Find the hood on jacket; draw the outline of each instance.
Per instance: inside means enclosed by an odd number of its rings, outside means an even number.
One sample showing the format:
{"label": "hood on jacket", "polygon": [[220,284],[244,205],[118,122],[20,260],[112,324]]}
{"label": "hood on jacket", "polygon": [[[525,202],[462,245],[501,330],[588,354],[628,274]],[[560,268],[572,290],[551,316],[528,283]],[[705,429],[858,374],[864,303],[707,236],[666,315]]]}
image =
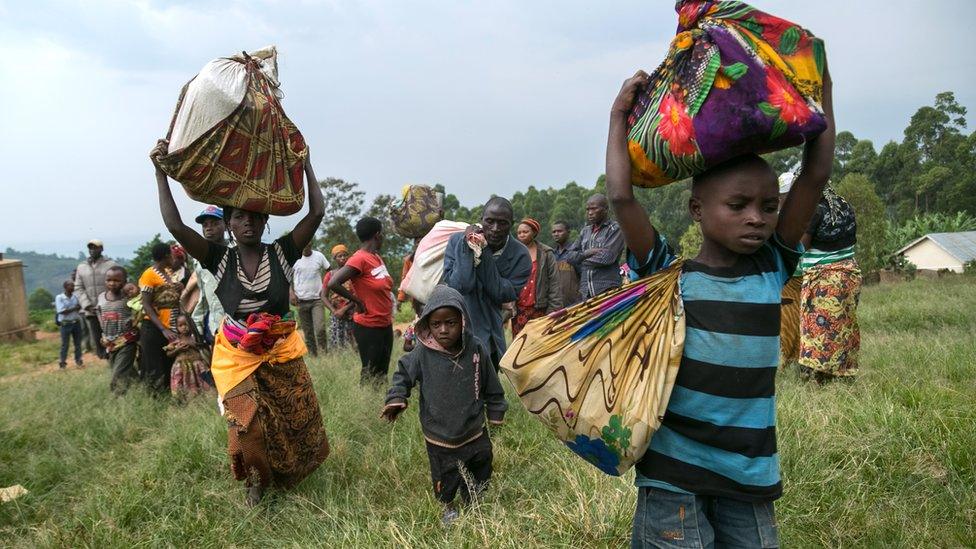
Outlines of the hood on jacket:
{"label": "hood on jacket", "polygon": [[462,345],[469,328],[468,317],[462,295],[456,290],[444,284],[438,284],[429,297],[416,324],[415,330],[418,341],[427,347],[434,350],[447,353],[448,351],[441,346],[432,335],[429,328],[429,317],[433,311],[445,307],[450,307],[460,311],[462,322],[462,332],[461,337]]}

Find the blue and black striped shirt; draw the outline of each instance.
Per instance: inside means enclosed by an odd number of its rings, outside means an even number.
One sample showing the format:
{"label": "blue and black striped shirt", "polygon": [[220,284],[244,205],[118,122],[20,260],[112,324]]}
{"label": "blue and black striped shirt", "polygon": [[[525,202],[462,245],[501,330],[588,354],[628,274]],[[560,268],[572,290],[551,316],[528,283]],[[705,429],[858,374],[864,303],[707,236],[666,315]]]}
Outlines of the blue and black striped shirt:
{"label": "blue and black striped shirt", "polygon": [[[644,457],[638,464],[636,484],[692,494],[720,496],[749,501],[766,501],[778,498],[782,492],[775,429],[775,376],[779,360],[780,305],[782,288],[799,261],[800,253],[785,246],[775,237],[752,255],[742,255],[732,268],[712,268],[691,260],[684,263],[680,282],[686,317],[686,339],[680,368],[661,428],[656,432]],[[638,276],[645,276],[671,264],[676,256],[661,236],[645,263],[639,265],[632,253],[627,255],[631,267]]]}

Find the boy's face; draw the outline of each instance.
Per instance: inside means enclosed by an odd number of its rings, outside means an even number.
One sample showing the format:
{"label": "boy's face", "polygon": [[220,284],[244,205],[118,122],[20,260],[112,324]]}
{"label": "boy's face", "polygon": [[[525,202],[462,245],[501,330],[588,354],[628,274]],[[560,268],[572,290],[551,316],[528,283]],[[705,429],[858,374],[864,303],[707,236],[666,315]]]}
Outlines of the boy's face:
{"label": "boy's face", "polygon": [[446,349],[455,349],[459,342],[463,327],[461,315],[459,311],[452,307],[442,307],[433,311],[428,318],[429,327],[432,335],[439,344]]}
{"label": "boy's face", "polygon": [[691,217],[701,223],[702,236],[738,254],[753,254],[772,236],[777,224],[779,205],[778,184],[771,171],[755,170],[742,170],[718,180],[708,181],[694,190],[689,205]]}
{"label": "boy's face", "polygon": [[117,270],[111,270],[106,273],[106,280],[105,282],[107,290],[113,293],[117,293],[125,284],[125,279],[121,272]]}
{"label": "boy's face", "polygon": [[137,286],[132,283],[127,283],[123,288],[123,292],[126,297],[131,298],[135,297],[139,294],[139,290]]}
{"label": "boy's face", "polygon": [[65,283],[64,281],[63,287],[65,294],[69,296],[73,293],[74,289],[74,283],[70,281],[66,281]]}

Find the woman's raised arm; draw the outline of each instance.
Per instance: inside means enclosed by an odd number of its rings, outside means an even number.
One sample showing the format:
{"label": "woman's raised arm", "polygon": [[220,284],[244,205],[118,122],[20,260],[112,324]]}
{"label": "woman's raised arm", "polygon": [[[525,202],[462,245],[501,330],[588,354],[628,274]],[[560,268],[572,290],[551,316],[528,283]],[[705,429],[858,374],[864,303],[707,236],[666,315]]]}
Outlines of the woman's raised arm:
{"label": "woman's raised arm", "polygon": [[309,208],[308,212],[297,224],[291,233],[293,242],[296,249],[301,250],[311,242],[324,217],[324,202],[320,186],[313,171],[309,154],[306,158],[304,167],[307,181],[307,197]]}
{"label": "woman's raised arm", "polygon": [[206,261],[209,247],[208,242],[198,233],[183,222],[170,189],[167,177],[159,165],[158,160],[160,156],[165,155],[168,149],[168,140],[160,139],[150,153],[150,157],[155,167],[161,215],[168,231],[190,255],[202,263]]}

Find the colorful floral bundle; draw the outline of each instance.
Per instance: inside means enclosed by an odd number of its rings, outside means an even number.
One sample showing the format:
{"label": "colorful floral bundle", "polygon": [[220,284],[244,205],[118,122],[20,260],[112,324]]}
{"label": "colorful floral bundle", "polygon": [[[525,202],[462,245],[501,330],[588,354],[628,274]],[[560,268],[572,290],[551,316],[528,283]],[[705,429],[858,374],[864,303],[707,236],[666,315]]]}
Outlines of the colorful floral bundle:
{"label": "colorful floral bundle", "polygon": [[654,432],[659,428],[676,378],[684,343],[684,318],[678,289],[679,263],[650,276],[599,295],[587,301],[529,322],[515,339],[500,364],[527,410],[535,416],[575,453],[605,473],[616,476],[624,473],[643,456]]}
{"label": "colorful floral bundle", "polygon": [[665,60],[652,74],[648,85],[639,95],[628,117],[629,139],[633,185],[655,187],[696,175],[715,165],[742,154],[770,152],[798,145],[822,132],[826,126],[821,106],[823,73],[826,61],[823,42],[801,27],[753,8],[738,0],[679,0],[676,4],[679,20],[678,30]]}

